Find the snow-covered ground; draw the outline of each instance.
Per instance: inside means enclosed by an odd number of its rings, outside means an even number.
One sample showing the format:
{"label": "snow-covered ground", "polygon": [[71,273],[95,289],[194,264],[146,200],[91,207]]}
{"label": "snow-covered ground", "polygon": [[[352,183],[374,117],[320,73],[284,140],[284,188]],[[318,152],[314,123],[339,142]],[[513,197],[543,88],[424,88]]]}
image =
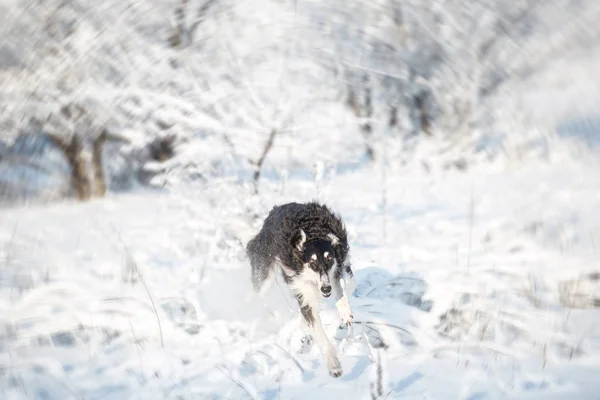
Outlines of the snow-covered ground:
{"label": "snow-covered ground", "polygon": [[[71,203],[0,210],[0,397],[4,399],[239,399],[370,398],[380,364],[383,397],[407,399],[596,399],[599,391],[600,355],[600,264],[596,248],[600,243],[600,176],[597,169],[578,164],[540,165],[531,163],[509,171],[483,167],[467,172],[424,173],[403,171],[382,175],[377,166],[325,174],[318,187],[311,178],[292,177],[283,185],[265,178],[258,199],[237,182],[223,179],[201,187],[190,186],[112,196],[85,204]],[[330,376],[316,347],[303,348],[299,312],[283,285],[274,285],[265,299],[258,299],[251,290],[249,268],[242,248],[273,204],[314,199],[326,202],[343,215],[350,233],[351,255],[359,286],[351,299],[356,323],[350,331],[338,328],[339,318],[332,303],[325,301],[323,313],[327,331],[337,345],[345,373],[338,380]]]}
{"label": "snow-covered ground", "polygon": [[[547,32],[538,32],[539,39],[523,39],[534,71],[525,81],[515,80],[484,106],[495,112],[496,124],[479,126],[479,136],[445,140],[407,138],[402,116],[395,132],[386,127],[388,105],[376,94],[372,144],[377,147],[375,164],[364,162],[365,142],[356,117],[344,103],[347,82],[336,76],[348,66],[385,75],[403,67],[391,62],[382,71],[360,52],[371,45],[354,34],[377,26],[385,1],[320,3],[309,1],[219,1],[206,19],[188,9],[186,25],[195,31],[193,41],[177,49],[168,44],[174,28],[174,4],[173,0],[84,2],[0,0],[0,13],[8,22],[0,26],[0,88],[2,139],[17,134],[32,115],[44,117],[71,102],[89,105],[100,122],[113,121],[133,141],[128,148],[108,151],[109,185],[138,175],[127,159],[155,138],[171,132],[181,138],[176,157],[164,163],[143,164],[157,173],[152,182],[158,189],[129,184],[99,200],[0,208],[0,399],[251,399],[365,398],[438,399],[598,399],[600,391],[600,239],[600,172],[597,156],[597,106],[600,95],[596,77],[600,55],[594,29],[599,3],[585,0],[572,17],[550,1]],[[351,330],[343,328],[331,300],[324,302],[323,320],[340,353],[344,375],[332,379],[317,348],[303,347],[299,313],[284,284],[274,285],[264,300],[253,293],[243,248],[273,205],[316,198],[328,204],[342,215],[350,232],[351,255],[358,286],[351,300],[356,321]],[[35,179],[13,173],[24,166],[5,156],[0,167],[0,182],[36,185],[40,180],[62,196],[70,181],[62,155],[42,144],[46,152],[30,152]],[[259,195],[255,196],[250,178],[271,131],[278,132],[263,167]],[[560,38],[572,53],[540,51]],[[318,181],[312,176],[315,163],[321,170]]]}

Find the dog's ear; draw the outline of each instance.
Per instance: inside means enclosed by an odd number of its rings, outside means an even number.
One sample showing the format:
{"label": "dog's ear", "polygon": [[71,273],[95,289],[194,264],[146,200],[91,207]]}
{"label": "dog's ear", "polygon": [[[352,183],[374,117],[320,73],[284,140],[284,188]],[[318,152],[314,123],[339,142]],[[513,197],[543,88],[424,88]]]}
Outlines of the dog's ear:
{"label": "dog's ear", "polygon": [[339,244],[339,238],[335,235],[333,233],[329,233],[327,236],[328,238],[331,242],[332,246]]}
{"label": "dog's ear", "polygon": [[305,233],[301,228],[300,231],[294,236],[293,241],[293,245],[301,252],[303,252],[307,237]]}

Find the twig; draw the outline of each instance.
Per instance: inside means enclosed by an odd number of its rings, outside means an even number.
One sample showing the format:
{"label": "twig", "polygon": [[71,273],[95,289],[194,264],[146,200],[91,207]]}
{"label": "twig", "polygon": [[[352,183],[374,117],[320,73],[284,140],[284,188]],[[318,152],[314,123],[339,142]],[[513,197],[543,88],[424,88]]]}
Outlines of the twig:
{"label": "twig", "polygon": [[145,375],[141,358],[141,355],[139,347],[139,341],[136,336],[130,319],[128,322],[130,326],[131,331],[136,347],[138,358],[139,363],[140,371],[142,374],[142,376],[146,376]]}
{"label": "twig", "polygon": [[230,373],[226,372],[221,368],[218,365],[216,368],[222,373],[239,387],[246,392],[249,396],[251,398],[254,400],[258,400],[258,398],[256,394],[247,387],[248,386],[242,383],[242,382],[237,380],[232,377]]}
{"label": "twig", "polygon": [[418,278],[410,277],[405,277],[401,276],[399,277],[393,278],[386,282],[375,285],[370,291],[366,293],[363,297],[367,297],[371,295],[375,291],[383,286],[388,286],[388,285],[392,286],[396,285],[398,280],[412,280],[423,283],[423,280]]}
{"label": "twig", "polygon": [[357,324],[374,325],[380,325],[395,329],[403,332],[413,337],[412,333],[405,329],[396,325],[391,324],[383,322],[367,321],[355,321],[352,323]]}
{"label": "twig", "polygon": [[434,353],[438,353],[444,351],[449,351],[454,349],[459,350],[470,349],[479,350],[483,350],[491,352],[500,355],[506,356],[512,358],[517,358],[517,356],[508,353],[496,348],[485,345],[481,343],[462,343],[454,345],[449,344],[437,346],[430,349]]}
{"label": "twig", "polygon": [[148,286],[146,282],[144,277],[138,267],[137,264],[133,258],[128,251],[129,257],[129,262],[131,262],[143,285],[147,293],[151,303],[153,310],[155,314],[159,330],[160,336],[161,347],[165,348],[164,347],[164,341],[162,327],[159,315],[154,301]]}
{"label": "twig", "polygon": [[273,145],[275,137],[278,130],[272,129],[269,136],[262,153],[259,159],[255,164],[254,180],[255,190],[255,194],[258,194],[258,182],[260,178],[263,164],[267,156]]}
{"label": "twig", "polygon": [[297,359],[291,353],[281,346],[279,344],[275,343],[274,345],[282,351],[293,361],[303,374],[305,373],[305,370]]}
{"label": "twig", "polygon": [[207,14],[210,8],[216,4],[218,0],[208,0],[199,8],[197,12],[196,19],[191,25],[188,29],[187,35],[191,43],[192,42],[196,31],[199,25],[207,19]]}
{"label": "twig", "polygon": [[371,382],[371,396],[372,400],[382,399],[383,395],[383,368],[381,358],[381,353],[377,350],[375,361],[375,377],[374,382]]}
{"label": "twig", "polygon": [[138,267],[133,257],[129,251],[126,245],[119,234],[119,238],[127,255],[128,259],[128,263],[130,263],[130,267],[134,267],[133,268],[139,277],[143,285],[151,303],[151,305],[155,314],[159,330],[161,346],[164,348],[164,340],[161,321],[153,298],[144,277]]}

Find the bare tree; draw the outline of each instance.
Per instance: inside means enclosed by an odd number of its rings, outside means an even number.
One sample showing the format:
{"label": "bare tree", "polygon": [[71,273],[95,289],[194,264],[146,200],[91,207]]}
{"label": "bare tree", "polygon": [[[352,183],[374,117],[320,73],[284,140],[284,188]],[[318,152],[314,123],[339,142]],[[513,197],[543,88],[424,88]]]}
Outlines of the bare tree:
{"label": "bare tree", "polygon": [[371,161],[375,159],[375,155],[373,143],[373,125],[372,127],[373,110],[372,89],[371,89],[368,75],[365,73],[362,80],[362,84],[355,87],[348,85],[346,101],[346,105],[350,108],[359,121],[359,127],[364,139],[367,157]]}
{"label": "bare tree", "polygon": [[[479,125],[481,121],[493,121],[494,109],[490,102],[507,84],[524,79],[539,70],[560,51],[570,51],[569,44],[578,43],[584,45],[600,35],[598,29],[591,29],[583,23],[588,14],[596,12],[586,3],[567,0],[561,1],[519,0],[509,3],[499,0],[458,1],[452,0],[391,0],[379,3],[377,7],[359,0],[349,0],[341,7],[320,8],[315,4],[315,28],[322,24],[327,26],[332,48],[336,49],[328,61],[333,65],[344,65],[345,73],[342,89],[346,103],[358,119],[361,132],[368,133],[370,127],[365,124],[365,115],[370,116],[371,129],[380,129],[385,125],[395,132],[409,124],[410,129],[402,131],[400,136],[433,136],[470,145],[481,132]],[[367,111],[363,97],[364,88],[355,83],[365,72],[370,76],[369,85],[372,111]],[[549,39],[547,44],[536,35],[541,29]],[[569,4],[569,13],[564,13],[560,4]],[[547,25],[552,24],[549,36]],[[373,120],[383,117],[384,121]]]}
{"label": "bare tree", "polygon": [[[127,143],[128,139],[120,135],[110,132],[103,122],[96,121],[96,116],[90,113],[84,105],[75,102],[66,104],[62,106],[59,113],[51,114],[47,120],[39,124],[51,141],[63,154],[70,168],[71,180],[71,186],[78,199],[83,201],[88,200],[93,196],[100,197],[105,195],[107,187],[104,171],[104,161],[103,152],[105,144],[110,141],[118,143]],[[86,143],[91,143],[91,175],[89,158],[86,154]]]}
{"label": "bare tree", "polygon": [[84,201],[90,199],[91,195],[88,165],[83,155],[83,145],[81,137],[77,134],[73,134],[68,138],[55,133],[48,132],[47,135],[51,140],[64,155],[70,167],[71,181],[71,187],[75,192],[78,199]]}
{"label": "bare tree", "polygon": [[129,143],[128,139],[122,136],[109,132],[105,127],[98,136],[93,140],[92,149],[92,159],[93,181],[93,195],[97,197],[103,197],[107,190],[107,186],[104,171],[105,166],[103,152],[105,144],[110,141],[121,143]]}

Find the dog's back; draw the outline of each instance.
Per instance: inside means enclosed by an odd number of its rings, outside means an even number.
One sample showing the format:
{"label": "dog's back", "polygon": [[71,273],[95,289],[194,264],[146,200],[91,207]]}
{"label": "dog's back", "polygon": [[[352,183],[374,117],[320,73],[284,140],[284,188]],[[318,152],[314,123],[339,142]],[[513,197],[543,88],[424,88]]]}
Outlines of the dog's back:
{"label": "dog's back", "polygon": [[339,256],[343,259],[347,252],[347,235],[341,219],[332,212],[327,207],[316,202],[302,203],[293,202],[273,207],[264,221],[261,229],[256,236],[249,241],[246,247],[246,251],[252,267],[252,279],[255,291],[259,291],[262,285],[270,276],[273,263],[277,261],[293,269],[300,269],[297,259],[300,255],[294,246],[300,238],[300,232],[303,231],[308,239],[326,238],[329,233],[334,233],[341,243]]}
{"label": "dog's back", "polygon": [[313,201],[308,203],[289,203],[273,207],[264,222],[263,229],[272,232],[283,235],[288,242],[298,235],[299,230],[303,230],[307,236],[308,240],[315,238],[326,238],[328,233],[333,233],[341,239],[346,241],[346,231],[340,218],[336,215],[326,206]]}

